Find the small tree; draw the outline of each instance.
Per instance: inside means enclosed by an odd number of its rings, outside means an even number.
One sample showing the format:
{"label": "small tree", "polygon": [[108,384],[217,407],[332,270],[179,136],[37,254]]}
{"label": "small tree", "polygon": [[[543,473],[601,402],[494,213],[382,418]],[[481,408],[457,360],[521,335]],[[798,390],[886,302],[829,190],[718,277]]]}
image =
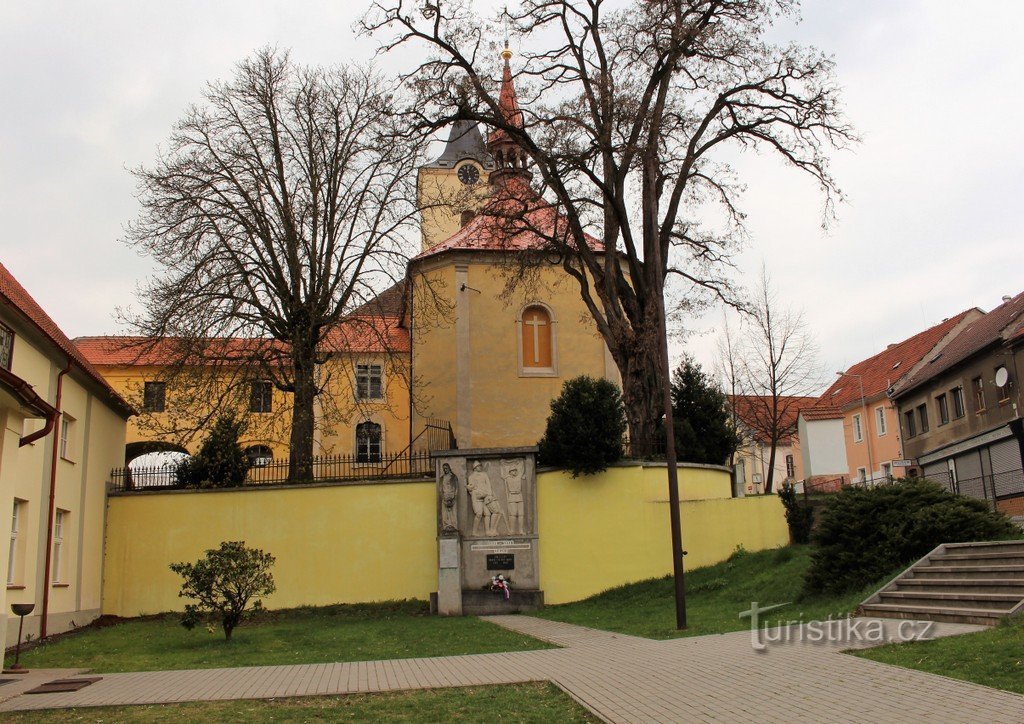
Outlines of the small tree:
{"label": "small tree", "polygon": [[778,493],[785,510],[785,515],[790,533],[791,543],[796,544],[808,544],[810,540],[814,517],[814,509],[809,505],[800,503],[794,488],[784,484]]}
{"label": "small tree", "polygon": [[673,373],[672,386],[673,413],[676,451],[680,461],[696,463],[723,465],[739,446],[740,439],[730,419],[726,396],[704,372],[699,364],[687,354]]}
{"label": "small tree", "polygon": [[209,435],[202,445],[197,455],[182,461],[177,468],[177,478],[179,483],[186,487],[236,487],[244,484],[250,464],[247,456],[238,441],[245,428],[245,423],[229,415],[218,418]]}
{"label": "small tree", "polygon": [[622,439],[626,430],[626,418],[620,389],[609,381],[584,375],[569,380],[565,383],[559,396],[552,403],[545,433],[539,444],[539,457],[543,464],[567,468],[575,476],[599,473],[622,457]]}
{"label": "small tree", "polygon": [[207,550],[205,556],[194,563],[171,563],[170,569],[184,578],[179,597],[194,599],[198,602],[187,604],[181,622],[190,631],[207,613],[219,616],[226,640],[230,640],[233,630],[251,613],[263,609],[260,597],[272,594],[277,589],[269,569],[276,562],[273,556],[259,549],[246,548],[244,541],[225,541],[216,549]]}

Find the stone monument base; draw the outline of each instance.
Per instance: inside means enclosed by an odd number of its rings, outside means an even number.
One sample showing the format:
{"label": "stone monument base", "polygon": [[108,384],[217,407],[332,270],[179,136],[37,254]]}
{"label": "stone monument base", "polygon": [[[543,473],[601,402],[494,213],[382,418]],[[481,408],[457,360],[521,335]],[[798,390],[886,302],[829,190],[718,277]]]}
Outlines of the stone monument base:
{"label": "stone monument base", "polygon": [[[544,600],[543,590],[511,590],[509,600],[505,600],[500,594],[487,590],[463,590],[462,595],[462,609],[463,615],[489,615],[533,612],[543,608]],[[438,595],[435,591],[430,596],[430,612],[435,615],[438,611]]]}

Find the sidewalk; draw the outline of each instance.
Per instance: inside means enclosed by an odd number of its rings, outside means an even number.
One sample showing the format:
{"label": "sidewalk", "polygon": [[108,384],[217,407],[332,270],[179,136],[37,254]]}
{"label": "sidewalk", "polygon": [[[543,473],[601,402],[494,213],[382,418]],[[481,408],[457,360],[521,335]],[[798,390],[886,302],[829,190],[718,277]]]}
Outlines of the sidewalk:
{"label": "sidewalk", "polygon": [[[488,621],[565,647],[561,649],[445,657],[346,663],[105,674],[103,680],[77,692],[15,696],[0,704],[0,711],[52,708],[355,693],[550,680],[603,719],[614,722],[682,721],[837,722],[901,722],[934,719],[949,722],[1024,722],[1024,696],[916,671],[903,669],[839,653],[854,644],[823,645],[804,643],[780,644],[757,653],[747,632],[660,641],[655,641],[523,616],[494,616]],[[933,635],[949,635],[978,629],[950,623],[936,626]],[[74,672],[53,673],[55,679]]]}

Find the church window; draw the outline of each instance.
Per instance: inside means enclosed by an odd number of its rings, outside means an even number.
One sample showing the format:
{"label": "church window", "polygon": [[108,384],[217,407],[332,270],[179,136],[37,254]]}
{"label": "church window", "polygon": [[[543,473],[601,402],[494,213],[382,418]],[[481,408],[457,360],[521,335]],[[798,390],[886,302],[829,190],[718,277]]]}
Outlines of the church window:
{"label": "church window", "polygon": [[250,396],[250,412],[255,413],[268,413],[272,411],[272,400],[273,386],[272,382],[263,380],[251,381]]}
{"label": "church window", "polygon": [[375,400],[383,398],[382,379],[382,366],[378,364],[356,364],[356,393],[357,399],[364,400]]}
{"label": "church window", "polygon": [[554,322],[551,312],[544,306],[534,303],[523,310],[519,323],[519,340],[521,375],[544,375],[553,376],[555,372],[555,355]]}
{"label": "church window", "polygon": [[382,455],[382,430],[381,425],[369,421],[360,423],[356,427],[356,461],[360,463],[380,462]]}

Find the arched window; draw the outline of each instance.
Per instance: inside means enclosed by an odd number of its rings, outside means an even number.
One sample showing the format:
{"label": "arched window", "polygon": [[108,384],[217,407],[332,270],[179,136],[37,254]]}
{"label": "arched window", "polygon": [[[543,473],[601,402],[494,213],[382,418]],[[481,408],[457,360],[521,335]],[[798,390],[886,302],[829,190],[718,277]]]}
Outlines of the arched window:
{"label": "arched window", "polygon": [[553,332],[551,315],[546,308],[539,305],[532,305],[523,310],[521,321],[521,336],[522,366],[525,371],[553,370]]}
{"label": "arched window", "polygon": [[245,451],[249,461],[250,467],[255,468],[260,468],[265,467],[273,461],[273,452],[269,446],[263,445],[254,445],[249,447]]}
{"label": "arched window", "polygon": [[369,421],[360,423],[356,427],[356,462],[363,463],[380,462],[382,455],[382,425]]}

